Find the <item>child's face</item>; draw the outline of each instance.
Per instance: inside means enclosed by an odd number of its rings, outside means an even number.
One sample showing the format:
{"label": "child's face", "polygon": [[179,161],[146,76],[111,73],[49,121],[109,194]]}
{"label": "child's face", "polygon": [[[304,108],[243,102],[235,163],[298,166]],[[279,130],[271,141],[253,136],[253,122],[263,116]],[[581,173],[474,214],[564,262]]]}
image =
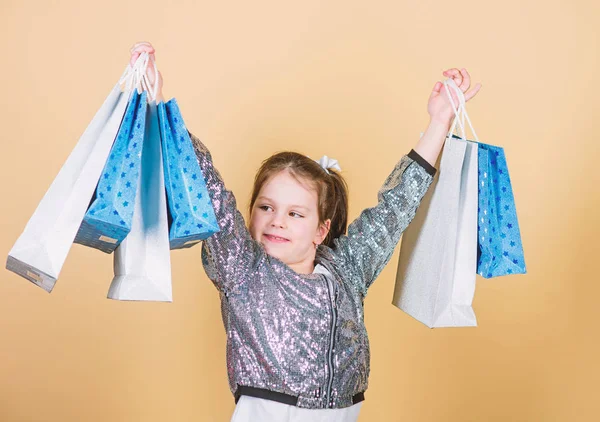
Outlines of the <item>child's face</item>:
{"label": "child's face", "polygon": [[263,245],[268,254],[277,258],[299,273],[312,272],[316,251],[316,244],[322,243],[328,232],[329,220],[325,225],[319,224],[317,192],[307,184],[300,183],[287,171],[281,171],[263,185],[251,210],[251,215],[249,227],[252,237]]}

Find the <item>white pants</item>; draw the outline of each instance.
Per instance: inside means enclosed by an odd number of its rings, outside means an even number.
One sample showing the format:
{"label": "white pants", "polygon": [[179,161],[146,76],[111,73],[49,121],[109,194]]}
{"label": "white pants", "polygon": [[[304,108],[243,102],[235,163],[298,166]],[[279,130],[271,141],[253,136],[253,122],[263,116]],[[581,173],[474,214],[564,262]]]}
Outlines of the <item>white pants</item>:
{"label": "white pants", "polygon": [[239,400],[232,416],[231,422],[356,422],[358,419],[358,415],[363,402],[362,401],[349,407],[338,409],[307,409],[281,403],[275,401],[242,395]]}

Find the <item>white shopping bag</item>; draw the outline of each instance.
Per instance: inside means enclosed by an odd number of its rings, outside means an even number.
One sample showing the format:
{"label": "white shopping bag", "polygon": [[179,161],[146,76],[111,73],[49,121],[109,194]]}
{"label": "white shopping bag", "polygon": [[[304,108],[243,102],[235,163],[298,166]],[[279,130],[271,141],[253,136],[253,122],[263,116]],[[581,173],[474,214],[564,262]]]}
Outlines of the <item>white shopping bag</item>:
{"label": "white shopping bag", "polygon": [[148,115],[146,119],[146,129],[143,147],[138,194],[136,198],[131,231],[114,252],[114,277],[109,289],[108,298],[119,300],[172,302],[170,250],[167,208],[160,134],[158,119],[157,106],[155,102],[148,104]]}
{"label": "white shopping bag", "polygon": [[[472,306],[475,289],[477,257],[478,153],[477,142],[466,141],[464,133],[464,118],[468,118],[464,105],[464,95],[451,79],[444,82],[455,90],[461,101],[459,107],[455,109],[456,117],[443,148],[439,170],[430,188],[421,203],[412,222],[403,233],[393,300],[393,304],[430,328],[476,326],[477,322]],[[463,140],[452,136],[457,122],[462,130]]]}
{"label": "white shopping bag", "polygon": [[[137,68],[128,65],[118,82],[114,87],[88,126],[64,164],[30,219],[22,233],[9,253],[6,268],[36,284],[48,292],[52,291],[88,207],[118,130],[131,94],[138,83],[140,76]],[[126,87],[121,91],[123,83]]]}

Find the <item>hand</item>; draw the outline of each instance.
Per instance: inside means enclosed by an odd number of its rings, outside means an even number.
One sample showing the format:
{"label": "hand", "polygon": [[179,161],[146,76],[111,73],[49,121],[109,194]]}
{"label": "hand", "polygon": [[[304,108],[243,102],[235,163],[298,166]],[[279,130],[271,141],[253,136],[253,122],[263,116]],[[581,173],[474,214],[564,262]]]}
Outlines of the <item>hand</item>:
{"label": "hand", "polygon": [[[455,116],[454,111],[447,94],[445,85],[438,81],[434,86],[433,90],[429,98],[428,105],[428,112],[432,121],[441,122],[449,128]],[[467,92],[470,86],[470,76],[465,68],[460,69],[452,68],[443,72],[444,77],[453,79],[456,84],[464,94],[465,98],[465,103],[475,96],[481,87],[480,83],[476,84],[474,88]],[[454,90],[450,88],[450,93],[456,107],[460,104],[458,97]]]}
{"label": "hand", "polygon": [[[153,46],[148,42],[140,42],[135,44],[134,44],[130,50],[131,55],[130,62],[131,66],[133,66],[143,51],[144,52],[148,52],[151,59],[155,59],[155,50]],[[163,85],[162,75],[159,70],[158,74],[157,89],[157,96],[156,101],[157,103],[163,101],[162,89]],[[155,82],[155,75],[153,66],[151,64],[148,66],[146,74],[151,85],[154,86]]]}

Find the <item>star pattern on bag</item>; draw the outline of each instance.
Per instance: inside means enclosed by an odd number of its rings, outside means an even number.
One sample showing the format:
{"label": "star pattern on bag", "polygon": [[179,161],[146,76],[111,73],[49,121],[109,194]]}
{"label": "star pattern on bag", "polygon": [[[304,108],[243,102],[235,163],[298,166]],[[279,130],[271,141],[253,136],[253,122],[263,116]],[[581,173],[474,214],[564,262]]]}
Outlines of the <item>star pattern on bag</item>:
{"label": "star pattern on bag", "polygon": [[218,226],[212,205],[195,151],[177,104],[176,100],[172,99],[168,102],[159,104],[158,109],[161,131],[163,156],[168,205],[172,222],[170,232],[171,249],[185,247],[187,243],[192,244],[194,240],[202,240],[218,230]]}
{"label": "star pattern on bag", "polygon": [[[131,228],[134,208],[130,204],[134,203],[137,189],[131,189],[132,185],[138,187],[138,181],[140,176],[141,152],[144,137],[147,107],[147,92],[142,93],[132,92],[130,99],[96,189],[95,196],[84,218],[80,229],[74,241],[109,253],[112,252],[128,234]],[[100,240],[109,238],[111,242]]]}
{"label": "star pattern on bag", "polygon": [[514,199],[504,152],[501,147],[478,143],[478,238],[479,258],[477,266],[477,273],[484,277],[489,278],[515,273],[520,274],[526,273],[524,258]]}

